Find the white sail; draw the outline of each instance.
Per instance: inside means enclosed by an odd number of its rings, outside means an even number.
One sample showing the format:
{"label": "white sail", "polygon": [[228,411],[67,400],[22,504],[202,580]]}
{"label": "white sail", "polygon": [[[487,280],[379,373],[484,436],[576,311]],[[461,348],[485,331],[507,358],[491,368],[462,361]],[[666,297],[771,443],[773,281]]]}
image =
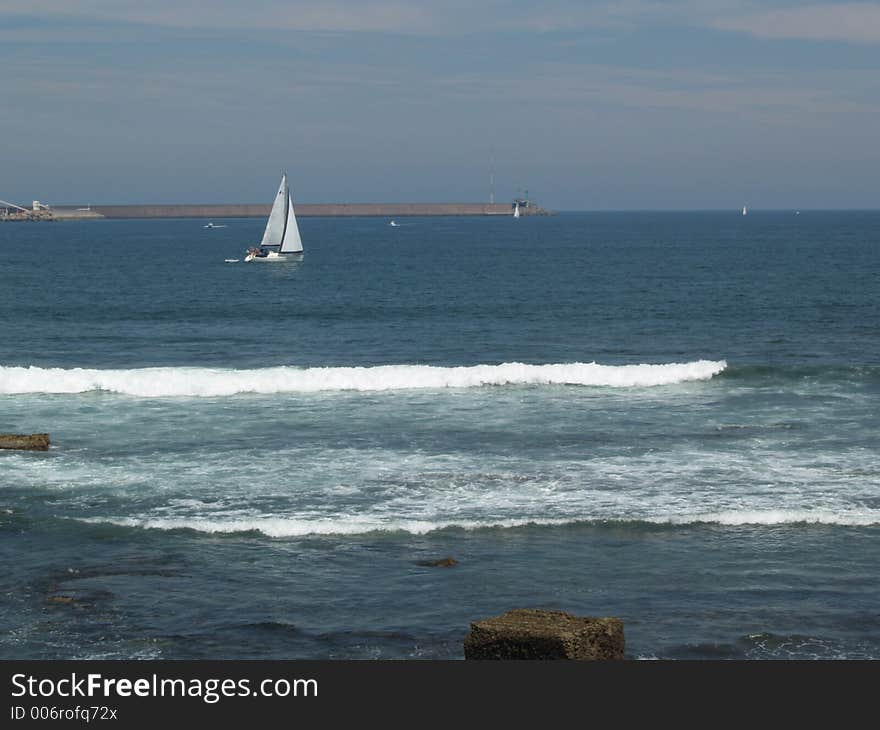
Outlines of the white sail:
{"label": "white sail", "polygon": [[519,218],[520,216],[520,210],[519,205],[520,204],[516,203],[513,215],[514,218]]}
{"label": "white sail", "polygon": [[278,253],[296,253],[304,251],[295,215],[292,199],[288,193],[287,199],[286,224],[280,248]]}
{"label": "white sail", "polygon": [[747,208],[744,204],[742,211],[742,215],[745,216],[747,215]]}
{"label": "white sail", "polygon": [[261,246],[280,246],[283,240],[287,221],[287,211],[289,195],[286,174],[284,174],[273,204],[266,226],[263,237],[261,242]]}
{"label": "white sail", "polygon": [[278,247],[278,254],[303,252],[303,248],[292,201],[289,190],[286,174],[284,174],[273,204],[266,226],[260,247]]}

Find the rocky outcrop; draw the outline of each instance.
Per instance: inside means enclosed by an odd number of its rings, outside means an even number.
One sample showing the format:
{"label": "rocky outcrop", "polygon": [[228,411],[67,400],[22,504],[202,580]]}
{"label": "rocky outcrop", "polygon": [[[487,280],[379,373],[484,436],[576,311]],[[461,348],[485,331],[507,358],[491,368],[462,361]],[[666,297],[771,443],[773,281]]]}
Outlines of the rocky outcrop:
{"label": "rocky outcrop", "polygon": [[465,659],[516,660],[603,660],[624,658],[624,633],[622,620],[613,617],[597,618],[576,616],[560,611],[533,609],[515,609],[499,616],[473,622],[464,642]]}
{"label": "rocky outcrop", "polygon": [[0,434],[0,449],[38,450],[45,451],[49,449],[49,434],[44,433],[26,435],[18,434]]}

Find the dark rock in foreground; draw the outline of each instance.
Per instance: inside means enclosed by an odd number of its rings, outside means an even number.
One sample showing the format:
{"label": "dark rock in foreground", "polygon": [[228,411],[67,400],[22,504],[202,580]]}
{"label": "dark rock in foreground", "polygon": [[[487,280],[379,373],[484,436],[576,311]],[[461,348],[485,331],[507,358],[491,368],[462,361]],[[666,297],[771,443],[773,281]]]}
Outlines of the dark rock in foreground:
{"label": "dark rock in foreground", "polygon": [[464,642],[465,659],[484,660],[599,660],[624,658],[624,638],[623,623],[620,619],[609,617],[602,618],[578,617],[564,612],[535,609],[515,609],[501,615],[472,623]]}
{"label": "dark rock in foreground", "polygon": [[20,434],[0,434],[0,449],[40,450],[45,452],[49,447],[49,434],[44,433],[26,435]]}

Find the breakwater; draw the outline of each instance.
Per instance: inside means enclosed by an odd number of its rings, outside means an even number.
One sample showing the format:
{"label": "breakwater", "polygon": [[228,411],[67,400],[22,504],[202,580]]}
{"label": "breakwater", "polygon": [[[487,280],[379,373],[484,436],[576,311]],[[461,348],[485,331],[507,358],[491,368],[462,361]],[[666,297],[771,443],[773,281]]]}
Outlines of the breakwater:
{"label": "breakwater", "polygon": [[[513,209],[510,204],[502,203],[491,204],[473,203],[413,203],[377,204],[355,203],[331,203],[327,204],[295,204],[296,216],[307,217],[325,216],[330,217],[356,216],[391,217],[424,216],[473,216],[512,215]],[[107,218],[204,218],[267,217],[272,207],[268,204],[253,204],[195,205],[108,205],[91,206],[93,211]],[[550,212],[533,204],[520,208],[523,215],[545,215]]]}
{"label": "breakwater", "polygon": [[[268,216],[271,208],[270,204],[153,204],[149,205],[99,205],[86,208],[56,207],[33,211],[28,210],[0,211],[0,221],[45,221],[90,219],[185,218],[219,219],[224,218],[264,218]],[[512,216],[515,209],[508,203],[400,203],[378,204],[356,203],[331,203],[327,204],[296,204],[295,209],[298,217],[346,217],[351,216],[376,217],[451,216]],[[519,207],[522,216],[551,215],[550,211],[530,202]]]}
{"label": "breakwater", "polygon": [[0,210],[0,222],[20,222],[24,221],[35,222],[40,222],[62,220],[75,220],[98,219],[107,217],[93,209],[73,208],[56,208],[51,209],[29,210]]}

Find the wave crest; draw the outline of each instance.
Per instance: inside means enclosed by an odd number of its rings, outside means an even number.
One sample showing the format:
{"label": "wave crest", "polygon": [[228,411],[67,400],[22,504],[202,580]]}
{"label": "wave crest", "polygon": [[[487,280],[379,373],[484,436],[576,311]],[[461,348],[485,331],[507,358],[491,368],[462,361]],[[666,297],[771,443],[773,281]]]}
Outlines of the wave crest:
{"label": "wave crest", "polygon": [[726,361],[700,360],[688,363],[642,364],[610,366],[594,363],[528,364],[514,362],[492,365],[445,367],[422,365],[389,365],[365,367],[276,367],[256,369],[234,369],[183,367],[159,367],[128,369],[73,369],[30,367],[0,367],[0,394],[109,392],[140,397],[215,397],[245,393],[268,394],[351,390],[366,391],[459,388],[519,384],[542,385],[571,385],[605,387],[648,387],[711,379],[727,367]]}
{"label": "wave crest", "polygon": [[514,529],[528,527],[597,526],[636,527],[679,527],[709,525],[728,527],[804,526],[871,527],[880,525],[880,515],[875,511],[834,512],[825,510],[746,510],[686,515],[645,516],[592,518],[575,516],[555,518],[524,517],[501,519],[453,519],[436,521],[400,518],[394,519],[356,515],[310,519],[296,517],[260,516],[225,518],[217,516],[161,517],[108,517],[74,518],[78,521],[93,524],[110,524],[122,527],[162,530],[190,530],[207,534],[253,532],[276,538],[287,538],[311,536],[351,536],[378,533],[400,533],[419,535],[444,530]]}

